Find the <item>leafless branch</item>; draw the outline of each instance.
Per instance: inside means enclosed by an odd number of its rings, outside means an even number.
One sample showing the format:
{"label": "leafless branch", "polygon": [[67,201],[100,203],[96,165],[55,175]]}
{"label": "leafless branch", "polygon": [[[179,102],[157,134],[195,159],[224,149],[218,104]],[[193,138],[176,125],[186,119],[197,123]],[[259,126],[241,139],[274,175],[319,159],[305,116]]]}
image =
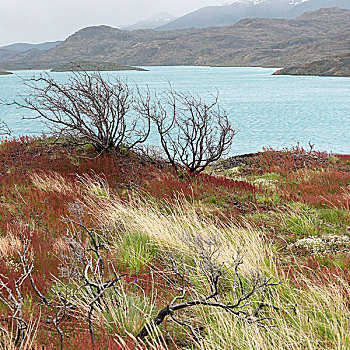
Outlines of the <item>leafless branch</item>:
{"label": "leafless branch", "polygon": [[[16,335],[14,341],[16,346],[20,346],[24,338],[24,334],[26,329],[28,328],[27,323],[23,318],[23,309],[24,301],[22,293],[22,286],[24,282],[31,273],[33,266],[33,259],[28,263],[27,268],[21,274],[18,278],[14,280],[14,284],[13,288],[10,288],[9,283],[9,278],[0,273],[0,300],[8,307],[11,312],[11,317],[16,327]],[[27,254],[29,249],[29,241],[25,241],[23,246],[22,251],[14,247],[14,249],[20,257]]]}
{"label": "leafless branch", "polygon": [[6,135],[10,135],[11,133],[11,132],[8,126],[4,121],[0,120],[0,136]]}
{"label": "leafless branch", "polygon": [[0,274],[0,300],[5,303],[11,311],[11,317],[14,321],[18,331],[14,340],[19,346],[24,336],[27,325],[22,316],[23,300],[21,289],[23,282],[28,278],[33,289],[41,304],[51,310],[51,314],[46,318],[46,324],[52,324],[60,336],[60,349],[63,350],[65,337],[61,324],[66,317],[79,308],[86,311],[88,325],[93,345],[95,348],[95,341],[93,327],[93,314],[96,309],[104,310],[109,307],[104,298],[107,291],[112,288],[114,292],[118,294],[116,284],[123,276],[117,276],[114,269],[108,269],[105,260],[105,254],[108,250],[108,242],[97,231],[86,226],[82,208],[76,204],[72,204],[70,208],[73,217],[64,219],[69,227],[76,227],[76,229],[67,229],[64,245],[59,252],[61,263],[58,276],[51,276],[51,297],[44,295],[37,285],[33,275],[34,259],[30,253],[32,232],[28,233],[20,232],[19,237],[23,248],[17,251],[22,266],[23,272],[14,284],[14,288],[10,288],[6,277]]}
{"label": "leafless branch", "polygon": [[[199,305],[218,308],[237,316],[250,323],[254,322],[262,326],[267,326],[262,322],[271,318],[267,317],[259,317],[260,311],[267,306],[275,307],[265,302],[267,290],[269,287],[278,285],[282,282],[275,283],[271,283],[272,277],[266,279],[265,275],[258,271],[252,272],[250,278],[243,278],[239,272],[239,268],[243,263],[242,251],[238,250],[233,263],[229,267],[224,263],[219,263],[219,259],[222,248],[219,238],[214,235],[208,238],[204,238],[198,235],[188,233],[182,238],[189,248],[198,258],[198,262],[195,268],[199,267],[205,277],[209,293],[199,298],[190,298],[186,300],[187,295],[189,294],[190,286],[189,268],[179,268],[179,259],[170,258],[173,273],[177,276],[181,283],[181,293],[172,300],[166,307],[159,311],[158,315],[153,319],[151,323],[146,324],[139,333],[137,337],[143,339],[148,336],[153,328],[159,326],[167,316],[170,316],[174,322],[189,329],[194,339],[200,343],[201,339],[200,335],[196,329],[187,322],[180,320],[175,313],[190,307]],[[220,291],[220,280],[231,270],[233,270],[233,285],[231,298]],[[224,297],[228,298],[227,303],[219,300]],[[258,300],[252,299],[257,295],[261,295]],[[198,295],[199,291],[195,291],[195,295]]]}
{"label": "leafless branch", "polygon": [[[81,231],[73,232],[67,231],[66,242],[70,248],[68,252],[61,252],[62,269],[61,267],[62,276],[68,276],[75,281],[75,290],[71,292],[70,299],[77,298],[83,291],[88,296],[79,298],[83,302],[87,311],[87,315],[90,334],[94,347],[95,343],[92,321],[93,321],[93,313],[96,308],[103,310],[102,304],[108,309],[108,306],[104,300],[105,293],[112,288],[119,295],[116,284],[123,276],[117,276],[114,271],[107,271],[104,256],[104,252],[108,252],[108,243],[103,236],[98,234],[95,230],[87,227],[84,222],[84,214],[82,208],[76,204],[71,204],[70,209],[74,216],[73,218],[66,218],[65,222],[75,224]],[[59,289],[56,289],[56,293],[59,293]]]}

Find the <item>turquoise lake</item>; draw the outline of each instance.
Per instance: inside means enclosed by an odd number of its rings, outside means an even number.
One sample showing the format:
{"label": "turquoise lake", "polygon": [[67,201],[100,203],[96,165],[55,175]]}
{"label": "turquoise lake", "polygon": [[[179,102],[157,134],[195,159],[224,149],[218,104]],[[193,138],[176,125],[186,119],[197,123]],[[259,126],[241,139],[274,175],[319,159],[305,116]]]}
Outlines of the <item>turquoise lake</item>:
{"label": "turquoise lake", "polygon": [[[141,86],[147,85],[153,90],[162,91],[171,83],[174,89],[199,94],[205,97],[212,93],[219,92],[219,104],[228,112],[237,132],[231,154],[240,154],[260,151],[265,147],[281,148],[294,146],[298,143],[307,148],[309,142],[316,145],[314,149],[336,153],[350,154],[350,78],[326,77],[275,76],[271,75],[276,69],[250,68],[171,67],[144,67],[150,71],[144,72],[134,71],[104,72],[103,75],[117,76],[126,79],[131,83],[135,82]],[[32,116],[27,110],[19,110],[12,106],[0,105],[0,118],[8,124],[14,136],[42,134],[45,130],[43,124],[37,120],[23,120],[22,116]],[[0,99],[9,101],[19,99],[18,95],[24,91],[23,78],[29,78],[42,73],[38,71],[16,71],[16,75],[0,76]],[[71,73],[49,73],[60,82],[66,82]],[[156,135],[152,134],[148,143],[157,143]]]}

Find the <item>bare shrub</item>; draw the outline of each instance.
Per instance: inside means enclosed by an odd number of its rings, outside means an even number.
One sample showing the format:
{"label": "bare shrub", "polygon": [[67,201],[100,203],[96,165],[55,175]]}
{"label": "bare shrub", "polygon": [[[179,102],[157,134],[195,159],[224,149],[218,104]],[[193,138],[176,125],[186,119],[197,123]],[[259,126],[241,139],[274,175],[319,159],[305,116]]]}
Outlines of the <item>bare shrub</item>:
{"label": "bare shrub", "polygon": [[[195,260],[194,266],[184,265],[185,258],[172,253],[169,256],[169,265],[173,274],[180,280],[180,293],[167,305],[159,312],[152,322],[145,325],[140,332],[137,337],[143,339],[147,336],[169,316],[176,324],[188,328],[196,342],[201,343],[200,329],[194,328],[189,322],[179,319],[178,312],[196,306],[202,306],[222,309],[250,323],[254,323],[266,327],[270,327],[275,325],[263,323],[271,317],[260,316],[260,312],[267,306],[277,308],[266,302],[266,294],[269,287],[278,285],[282,282],[275,283],[271,282],[272,277],[268,278],[259,270],[251,271],[250,277],[244,277],[239,273],[239,268],[243,263],[243,257],[240,249],[238,249],[233,263],[228,266],[224,262],[220,262],[220,256],[223,248],[223,244],[219,236],[203,237],[195,233],[187,232],[182,239],[192,253]],[[232,289],[229,294],[220,287],[220,281],[233,270]],[[199,291],[190,275],[197,275],[198,268],[201,271],[204,291]]]}
{"label": "bare shrub", "polygon": [[155,124],[160,137],[161,145],[169,162],[177,169],[181,166],[185,167],[190,173],[198,173],[202,171],[210,164],[218,160],[230,150],[235,132],[229,120],[227,113],[220,109],[218,102],[218,96],[214,96],[212,101],[206,102],[201,97],[188,93],[177,92],[170,88],[167,92],[155,97],[155,100],[150,107],[149,103],[144,105],[143,111],[144,115],[148,116]]}
{"label": "bare shrub", "polygon": [[127,83],[119,79],[103,78],[98,71],[90,74],[85,71],[73,72],[67,83],[61,83],[46,73],[37,78],[25,80],[25,84],[29,90],[22,96],[23,102],[15,101],[11,103],[18,107],[33,111],[35,115],[30,118],[43,120],[57,138],[64,137],[72,143],[78,145],[92,145],[98,153],[114,149],[119,150],[123,148],[130,149],[146,140],[150,131],[150,121],[138,112],[136,99],[141,98],[144,105],[148,103],[149,94],[141,97],[137,87],[133,88]]}

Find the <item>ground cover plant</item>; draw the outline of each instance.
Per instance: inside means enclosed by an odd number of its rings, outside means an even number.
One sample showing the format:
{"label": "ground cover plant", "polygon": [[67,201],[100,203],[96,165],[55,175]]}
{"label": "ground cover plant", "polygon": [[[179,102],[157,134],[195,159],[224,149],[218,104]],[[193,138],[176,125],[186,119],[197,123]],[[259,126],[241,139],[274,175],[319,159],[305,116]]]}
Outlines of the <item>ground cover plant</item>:
{"label": "ground cover plant", "polygon": [[[155,161],[136,151],[123,154],[110,152],[93,159],[94,152],[91,148],[51,143],[49,139],[10,139],[0,144],[0,227],[1,301],[0,346],[5,349],[49,349],[54,348],[77,349],[179,349],[183,348],[226,349],[319,348],[336,349],[349,347],[349,313],[350,165],[348,157],[316,153],[298,148],[280,151],[269,150],[249,157],[227,159],[197,175],[177,171],[165,162]],[[241,299],[240,308],[230,308]]]}

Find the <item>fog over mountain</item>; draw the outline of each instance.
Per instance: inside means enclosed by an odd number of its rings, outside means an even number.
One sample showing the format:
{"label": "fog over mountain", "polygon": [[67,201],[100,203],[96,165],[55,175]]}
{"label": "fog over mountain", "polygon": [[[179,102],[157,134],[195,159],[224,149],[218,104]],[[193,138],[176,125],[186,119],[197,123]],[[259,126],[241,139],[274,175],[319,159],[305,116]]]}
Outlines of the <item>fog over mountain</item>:
{"label": "fog over mountain", "polygon": [[350,9],[350,0],[236,0],[221,6],[212,6],[204,7],[183,16],[169,23],[158,27],[157,30],[171,30],[189,28],[203,28],[213,26],[229,26],[245,18],[284,18],[288,19],[297,17],[306,11],[310,11],[317,10],[321,8],[336,7]]}
{"label": "fog over mountain", "polygon": [[119,28],[133,24],[138,21],[147,19],[156,15],[160,12],[166,12],[178,17],[204,6],[219,5],[223,4],[225,0],[131,0],[58,0],[0,0],[0,46],[3,46],[15,43],[40,43],[51,41],[61,40],[82,28],[94,25],[107,25]]}
{"label": "fog over mountain", "polygon": [[161,12],[149,18],[144,20],[140,20],[131,25],[123,26],[120,27],[120,29],[127,30],[151,29],[154,29],[161,26],[173,21],[177,18],[176,17],[166,12]]}

